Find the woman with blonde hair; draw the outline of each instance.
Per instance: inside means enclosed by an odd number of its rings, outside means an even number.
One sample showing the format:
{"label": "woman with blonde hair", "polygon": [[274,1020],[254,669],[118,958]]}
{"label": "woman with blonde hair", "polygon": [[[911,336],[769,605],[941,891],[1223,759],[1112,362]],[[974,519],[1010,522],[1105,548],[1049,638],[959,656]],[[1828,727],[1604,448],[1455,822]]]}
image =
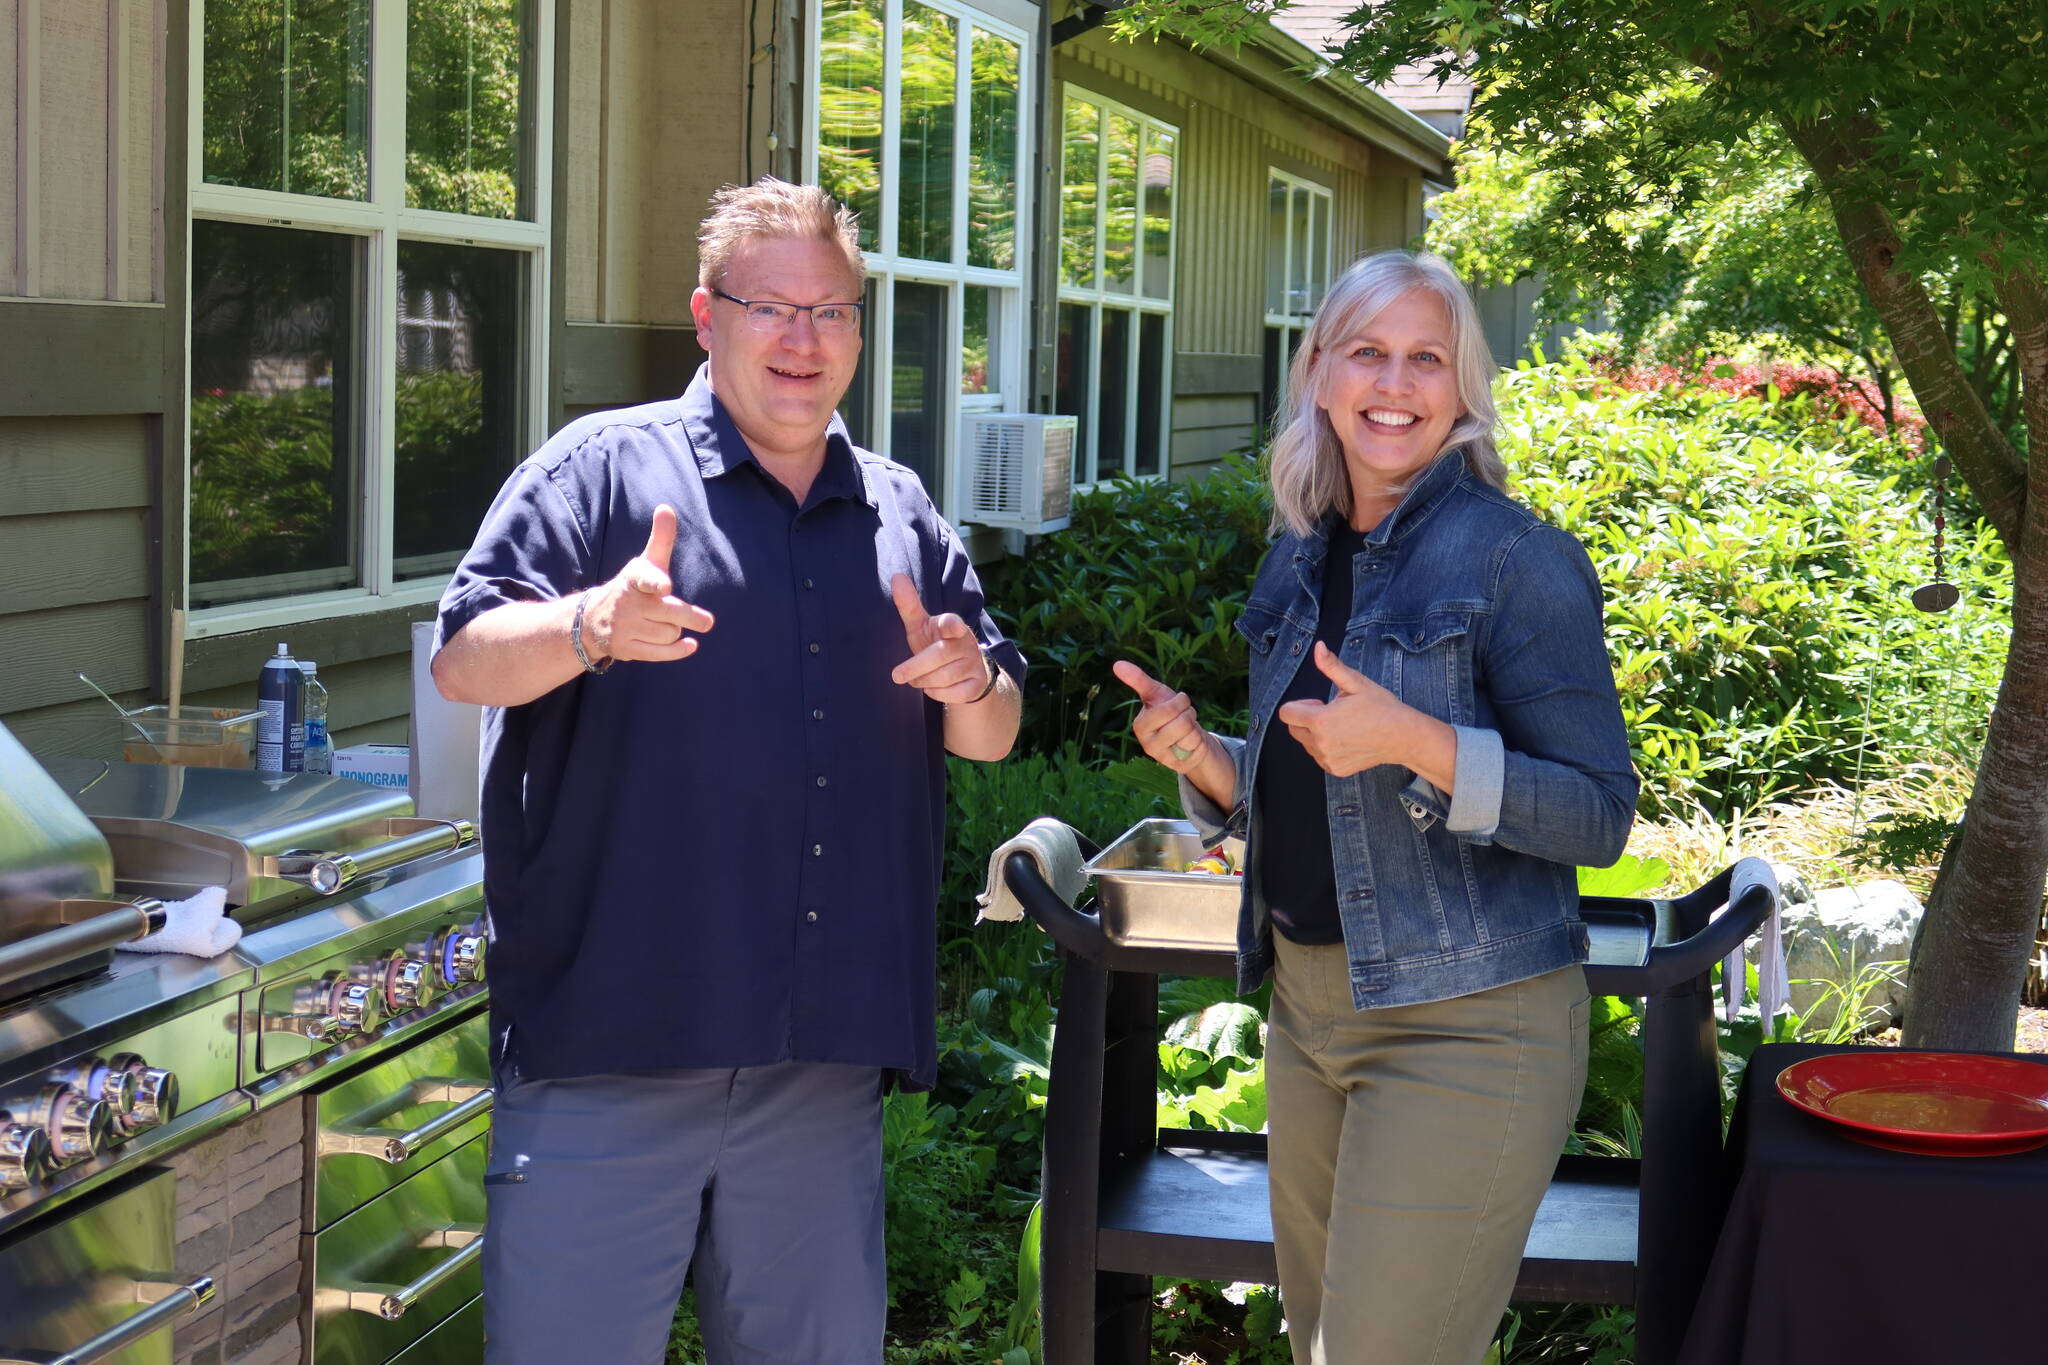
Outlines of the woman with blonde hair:
{"label": "woman with blonde hair", "polygon": [[1240,990],[1275,980],[1267,1047],[1271,1204],[1280,1281],[1295,1365],[1476,1365],[1514,1286],[1526,1236],[1581,1099],[1587,1043],[1586,933],[1578,917],[1575,866],[1611,864],[1627,842],[1637,789],[1604,642],[1599,584],[1580,544],[1509,498],[1493,437],[1492,364],[1467,292],[1440,258],[1390,251],[1355,262],[1331,288],[1296,353],[1269,457],[1275,537],[1238,625],[1250,645],[1250,728],[1241,739],[1207,732],[1187,697],[1120,660],[1114,670],[1141,698],[1133,731],[1149,756],[1180,774],[1183,805],[1205,833],[1248,840],[1238,945]]}

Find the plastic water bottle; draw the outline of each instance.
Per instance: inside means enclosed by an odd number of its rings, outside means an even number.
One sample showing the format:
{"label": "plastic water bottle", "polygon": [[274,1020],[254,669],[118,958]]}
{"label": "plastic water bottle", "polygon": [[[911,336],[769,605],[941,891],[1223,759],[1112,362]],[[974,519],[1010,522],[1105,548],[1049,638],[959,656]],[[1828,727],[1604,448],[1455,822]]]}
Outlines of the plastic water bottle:
{"label": "plastic water bottle", "polygon": [[317,661],[299,660],[304,682],[303,706],[305,729],[304,756],[304,772],[332,773],[332,748],[328,730],[329,692],[317,678]]}
{"label": "plastic water bottle", "polygon": [[304,676],[285,643],[279,643],[273,658],[266,662],[259,676],[258,687],[257,769],[272,772],[298,772],[303,770],[305,734],[303,705]]}

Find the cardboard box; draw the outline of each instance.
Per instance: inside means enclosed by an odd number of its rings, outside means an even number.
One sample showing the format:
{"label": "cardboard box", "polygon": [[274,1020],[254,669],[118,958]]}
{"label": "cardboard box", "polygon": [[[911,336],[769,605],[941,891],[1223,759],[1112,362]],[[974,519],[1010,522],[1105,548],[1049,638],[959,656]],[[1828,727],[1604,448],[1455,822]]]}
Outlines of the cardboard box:
{"label": "cardboard box", "polygon": [[369,743],[349,746],[334,752],[332,773],[377,786],[407,790],[409,781],[409,745]]}

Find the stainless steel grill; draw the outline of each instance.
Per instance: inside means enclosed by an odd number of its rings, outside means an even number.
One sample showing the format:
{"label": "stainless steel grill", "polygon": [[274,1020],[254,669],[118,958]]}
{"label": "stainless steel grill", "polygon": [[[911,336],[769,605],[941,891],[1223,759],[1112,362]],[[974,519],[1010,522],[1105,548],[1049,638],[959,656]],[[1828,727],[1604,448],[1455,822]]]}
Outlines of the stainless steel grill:
{"label": "stainless steel grill", "polygon": [[[363,1226],[394,1215],[396,1188],[415,1172],[464,1187],[477,1184],[453,1158],[471,1146],[480,1162],[491,1099],[485,1062],[481,856],[467,822],[416,820],[404,795],[341,778],[65,760],[38,768],[0,727],[0,1302],[50,1272],[50,1246],[77,1247],[63,1226],[166,1176],[160,1164],[265,1112],[297,1104],[315,1138],[306,1144],[302,1262],[311,1266],[326,1232],[383,1205]],[[481,1217],[481,1187],[473,1227],[441,1219],[414,1239],[414,1256],[372,1278],[330,1256],[301,1316],[314,1360],[385,1360],[473,1299]],[[245,935],[218,959],[113,952],[111,945],[162,923],[162,904],[220,886]],[[74,1305],[52,1319],[0,1328],[0,1354],[73,1351],[90,1338],[98,1359],[169,1362],[167,1340],[100,1342],[109,1324],[79,1317]],[[205,1298],[145,1288],[146,1324],[164,1325]],[[384,1327],[368,1332],[338,1325],[368,1315]]]}

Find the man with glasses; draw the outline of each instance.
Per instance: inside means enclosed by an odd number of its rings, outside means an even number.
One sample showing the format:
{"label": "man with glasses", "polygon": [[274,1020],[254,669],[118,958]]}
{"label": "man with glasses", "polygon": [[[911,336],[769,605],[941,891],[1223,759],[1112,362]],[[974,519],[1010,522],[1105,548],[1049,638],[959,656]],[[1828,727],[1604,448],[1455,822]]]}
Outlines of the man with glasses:
{"label": "man with glasses", "polygon": [[967,553],[910,470],[855,448],[835,414],[859,358],[864,267],[852,217],[820,190],[769,180],[720,192],[700,234],[700,281],[691,310],[709,360],[681,397],[571,422],[512,474],[441,601],[434,675],[444,695],[486,705],[483,811],[497,1099],[486,1184],[485,1317],[491,1362],[659,1361],[688,1271],[710,1362],[872,1365],[881,1359],[885,1300],[880,1112],[889,1083],[925,1089],[935,1081],[935,902],[943,843],[945,754],[1000,760],[1018,731],[1022,658],[989,618]]}

